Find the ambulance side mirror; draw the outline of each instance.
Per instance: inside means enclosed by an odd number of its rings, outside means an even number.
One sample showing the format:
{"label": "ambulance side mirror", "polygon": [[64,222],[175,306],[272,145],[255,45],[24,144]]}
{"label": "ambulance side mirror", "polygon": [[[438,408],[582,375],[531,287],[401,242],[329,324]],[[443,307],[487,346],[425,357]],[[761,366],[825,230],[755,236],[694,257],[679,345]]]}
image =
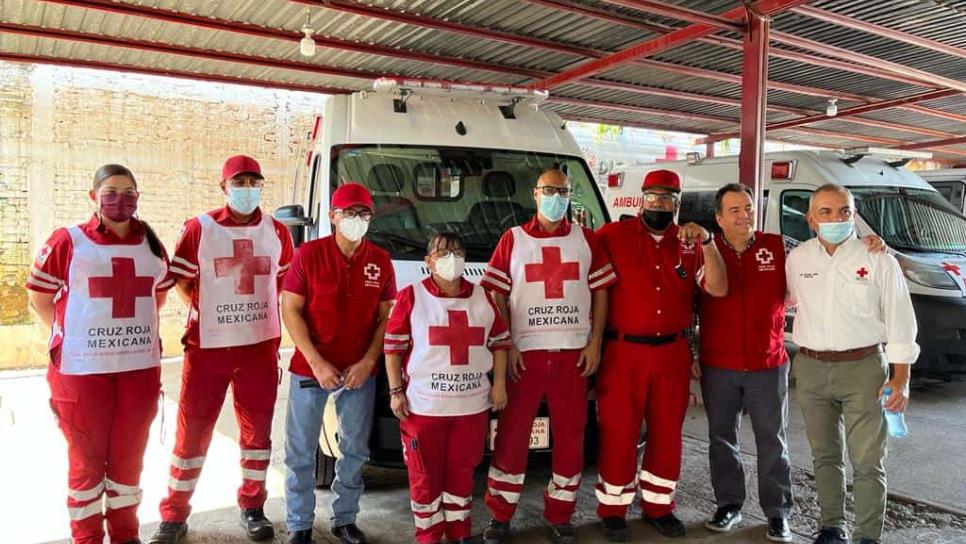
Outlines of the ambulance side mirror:
{"label": "ambulance side mirror", "polygon": [[297,247],[304,241],[306,228],[311,225],[311,218],[306,216],[303,206],[298,204],[280,206],[276,209],[274,216],[277,220],[287,226],[292,236],[294,246]]}

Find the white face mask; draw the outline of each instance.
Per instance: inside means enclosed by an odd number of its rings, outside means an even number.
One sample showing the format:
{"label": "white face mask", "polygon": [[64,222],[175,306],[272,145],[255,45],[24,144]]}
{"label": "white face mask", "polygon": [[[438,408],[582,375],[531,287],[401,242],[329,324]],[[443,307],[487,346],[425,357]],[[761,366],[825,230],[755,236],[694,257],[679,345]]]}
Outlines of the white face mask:
{"label": "white face mask", "polygon": [[435,272],[443,279],[447,281],[453,281],[461,277],[464,271],[465,265],[465,258],[456,256],[452,253],[446,257],[435,260]]}
{"label": "white face mask", "polygon": [[339,232],[347,239],[351,242],[357,242],[363,238],[367,231],[370,223],[357,216],[351,218],[347,217],[343,217],[337,226]]}

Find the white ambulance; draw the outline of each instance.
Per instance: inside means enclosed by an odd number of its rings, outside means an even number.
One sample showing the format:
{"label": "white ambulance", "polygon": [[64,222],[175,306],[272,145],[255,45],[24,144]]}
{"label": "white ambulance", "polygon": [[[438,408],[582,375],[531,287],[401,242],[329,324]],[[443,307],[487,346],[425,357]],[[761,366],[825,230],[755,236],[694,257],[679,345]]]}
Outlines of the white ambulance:
{"label": "white ambulance", "polygon": [[924,179],[952,203],[961,213],[966,214],[966,168],[949,169],[925,171],[918,171],[917,174]]}
{"label": "white ambulance", "polygon": [[[919,324],[919,342],[923,351],[914,368],[915,374],[943,376],[966,371],[966,219],[944,196],[918,176],[902,167],[916,153],[868,149],[847,152],[819,151],[791,151],[765,154],[763,231],[782,234],[792,246],[814,236],[806,221],[809,198],[814,190],[825,183],[834,182],[848,187],[855,196],[857,209],[856,226],[859,234],[875,233],[883,239],[898,260],[908,281]],[[641,200],[641,183],[647,172],[657,169],[671,169],[681,176],[683,190],[680,215],[680,222],[695,221],[714,231],[720,231],[715,221],[714,194],[724,184],[738,181],[738,156],[702,159],[693,155],[687,160],[626,167],[610,173],[605,190],[605,200],[614,220],[637,213]],[[902,158],[888,155],[902,152]]]}
{"label": "white ambulance", "polygon": [[[466,278],[476,282],[482,278],[483,269],[503,232],[532,218],[536,210],[531,191],[540,172],[554,166],[567,172],[572,182],[571,221],[595,229],[610,220],[599,190],[578,145],[558,116],[539,107],[547,93],[508,87],[448,84],[418,80],[381,79],[368,91],[330,97],[318,127],[304,189],[296,189],[296,203],[277,210],[276,217],[291,227],[296,243],[329,235],[332,229],[327,219],[331,192],[341,183],[360,182],[371,190],[376,209],[366,238],[391,253],[399,289],[428,275],[423,261],[429,236],[435,231],[459,231],[467,248]],[[388,389],[383,372],[379,381],[371,445],[371,463],[401,467],[401,448],[396,417],[389,411]],[[325,415],[317,468],[319,485],[331,483],[338,430],[332,405]],[[540,451],[551,447],[548,418],[543,410],[534,425],[531,447]],[[588,428],[588,443],[596,443],[593,429]]]}

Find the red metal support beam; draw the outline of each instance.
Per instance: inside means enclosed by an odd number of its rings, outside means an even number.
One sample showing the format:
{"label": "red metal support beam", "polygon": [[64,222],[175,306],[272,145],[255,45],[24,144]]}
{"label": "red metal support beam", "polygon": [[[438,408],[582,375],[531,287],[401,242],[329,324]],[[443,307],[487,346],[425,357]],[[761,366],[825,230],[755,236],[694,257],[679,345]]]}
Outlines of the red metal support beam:
{"label": "red metal support beam", "polygon": [[[560,85],[585,78],[644,56],[648,56],[684,43],[695,40],[716,32],[718,28],[705,24],[694,24],[688,26],[617,52],[600,59],[582,64],[571,69],[532,84],[534,87],[551,89]],[[759,0],[751,5],[750,9],[764,16],[805,3],[808,0]],[[739,21],[745,16],[745,7],[738,7],[723,13],[721,17],[733,21]]]}
{"label": "red metal support beam", "polygon": [[[133,16],[219,31],[225,31],[254,37],[283,40],[297,44],[303,38],[301,34],[285,30],[252,25],[235,21],[213,19],[186,13],[165,10],[127,3],[122,4],[111,0],[39,0],[48,3],[100,11],[128,16]],[[467,69],[473,69],[533,78],[547,77],[548,72],[439,55],[315,35],[313,38],[319,47],[358,53],[363,53],[431,64],[442,64]]]}
{"label": "red metal support beam", "polygon": [[[871,104],[840,110],[835,117],[829,117],[822,113],[796,119],[769,124],[766,128],[769,131],[778,130],[820,122],[835,120],[905,105],[957,95],[958,91],[945,89],[943,90],[931,91],[907,97],[882,101]],[[714,134],[709,135],[707,139],[711,141],[718,141],[736,137],[740,133],[734,132]],[[951,136],[950,134],[942,133],[946,136]]]}
{"label": "red metal support beam", "polygon": [[745,26],[739,22],[728,18],[698,11],[653,0],[604,0],[608,3],[631,8],[668,18],[711,26],[721,30],[729,30],[741,33],[745,33]]}
{"label": "red metal support beam", "polygon": [[964,48],[911,34],[881,25],[860,20],[855,18],[810,6],[800,6],[790,10],[796,13],[828,23],[868,33],[893,40],[918,46],[932,51],[946,54],[966,60],[966,48]]}
{"label": "red metal support beam", "polygon": [[321,86],[230,76],[219,74],[192,72],[154,68],[145,68],[123,64],[81,59],[67,59],[42,56],[0,52],[0,60],[14,62],[18,62],[114,71],[168,77],[206,82],[215,82],[254,86],[265,88],[331,94],[344,94],[349,92],[343,89]]}
{"label": "red metal support beam", "polygon": [[955,145],[961,145],[966,144],[966,136],[961,136],[942,140],[937,140],[905,144],[896,146],[897,149],[909,150],[931,148],[936,148]]}
{"label": "red metal support beam", "polygon": [[744,35],[742,102],[740,134],[741,139],[738,164],[739,168],[739,181],[751,188],[754,192],[759,226],[762,219],[762,173],[764,166],[764,145],[766,132],[767,93],[770,20],[755,13],[752,9],[747,9],[747,29]]}

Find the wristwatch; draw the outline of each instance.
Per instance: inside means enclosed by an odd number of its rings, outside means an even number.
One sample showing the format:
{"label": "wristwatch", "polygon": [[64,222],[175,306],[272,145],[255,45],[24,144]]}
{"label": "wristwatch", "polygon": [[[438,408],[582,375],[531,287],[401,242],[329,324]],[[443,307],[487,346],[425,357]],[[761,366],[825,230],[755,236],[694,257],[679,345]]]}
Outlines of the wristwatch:
{"label": "wristwatch", "polygon": [[707,239],[702,242],[702,245],[707,245],[711,243],[714,239],[714,237],[713,233],[709,233],[709,235]]}

